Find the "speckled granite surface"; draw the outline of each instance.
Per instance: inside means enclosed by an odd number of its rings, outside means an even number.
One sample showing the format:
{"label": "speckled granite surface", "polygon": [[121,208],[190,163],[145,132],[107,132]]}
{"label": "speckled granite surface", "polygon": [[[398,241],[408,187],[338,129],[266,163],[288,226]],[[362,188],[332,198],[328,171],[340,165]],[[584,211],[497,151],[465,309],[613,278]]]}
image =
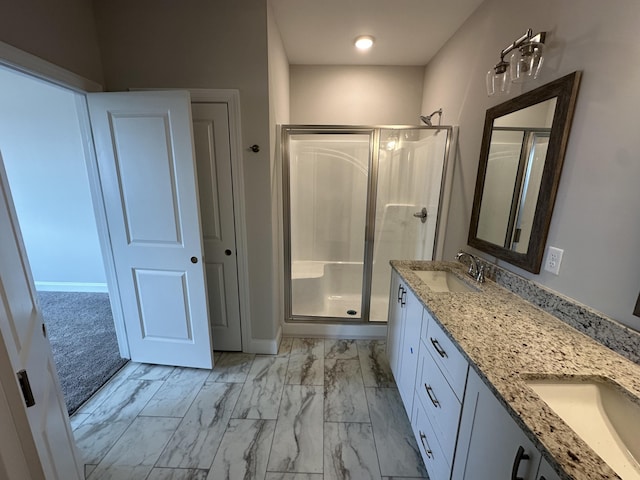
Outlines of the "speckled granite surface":
{"label": "speckled granite surface", "polygon": [[619,478],[537,395],[524,384],[524,378],[547,376],[557,377],[576,376],[586,379],[608,378],[640,399],[640,366],[618,354],[490,280],[481,285],[478,293],[439,293],[431,291],[412,271],[417,270],[448,270],[458,273],[461,279],[469,279],[464,274],[465,267],[456,262],[392,261],[391,265],[402,277],[432,315],[444,328],[489,387],[557,471],[561,478],[583,480]]}
{"label": "speckled granite surface", "polygon": [[599,312],[524,278],[493,264],[487,262],[479,258],[480,264],[484,265],[487,276],[498,284],[530,302],[604,345],[640,365],[640,333],[606,316]]}

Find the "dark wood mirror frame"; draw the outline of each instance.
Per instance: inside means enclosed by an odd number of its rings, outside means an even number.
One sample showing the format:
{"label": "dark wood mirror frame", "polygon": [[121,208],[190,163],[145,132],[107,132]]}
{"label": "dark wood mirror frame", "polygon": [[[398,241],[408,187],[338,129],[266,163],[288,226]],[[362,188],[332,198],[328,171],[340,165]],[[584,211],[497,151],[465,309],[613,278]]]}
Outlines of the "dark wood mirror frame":
{"label": "dark wood mirror frame", "polygon": [[[542,262],[567,144],[580,82],[581,72],[577,71],[487,110],[485,120],[474,198],[468,241],[468,245],[533,273],[539,273]],[[477,237],[478,224],[487,168],[494,120],[503,116],[550,99],[557,98],[548,146],[528,248],[526,253],[519,253],[502,246],[491,243]]]}

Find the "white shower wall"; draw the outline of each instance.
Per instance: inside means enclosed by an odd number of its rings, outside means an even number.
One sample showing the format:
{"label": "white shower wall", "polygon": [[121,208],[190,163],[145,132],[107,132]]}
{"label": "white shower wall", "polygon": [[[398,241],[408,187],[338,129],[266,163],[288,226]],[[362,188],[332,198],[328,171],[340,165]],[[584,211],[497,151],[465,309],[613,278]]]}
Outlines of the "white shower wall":
{"label": "white shower wall", "polygon": [[[374,260],[387,259],[431,259],[436,226],[436,219],[439,203],[441,178],[444,158],[443,154],[446,143],[446,132],[413,142],[406,142],[397,150],[389,151],[381,150],[379,160],[379,175],[378,182]],[[424,207],[427,209],[428,215],[426,225],[412,215]]]}
{"label": "white shower wall", "polygon": [[306,139],[292,141],[290,146],[291,236],[291,262],[309,261],[330,262],[362,262],[364,253],[364,234],[366,215],[366,204],[369,152],[368,136],[361,136],[359,140],[329,142],[325,140],[316,142]]}
{"label": "white shower wall", "polygon": [[[379,154],[377,198],[372,287],[371,321],[386,321],[388,306],[388,293],[391,270],[389,261],[395,259],[408,259],[431,260],[433,256],[433,248],[435,240],[442,177],[447,139],[447,132],[424,131],[402,132],[394,150],[387,150],[383,140]],[[423,223],[413,215],[424,207],[427,211],[427,222]],[[405,134],[410,138],[403,138]]]}

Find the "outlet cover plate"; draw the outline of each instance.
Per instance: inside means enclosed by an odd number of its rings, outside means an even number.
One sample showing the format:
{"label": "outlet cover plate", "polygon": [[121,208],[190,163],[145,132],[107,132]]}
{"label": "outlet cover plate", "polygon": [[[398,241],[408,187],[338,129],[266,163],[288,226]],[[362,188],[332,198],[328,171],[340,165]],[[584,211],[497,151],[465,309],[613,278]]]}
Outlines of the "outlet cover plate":
{"label": "outlet cover plate", "polygon": [[559,275],[559,272],[563,254],[563,250],[555,247],[549,246],[546,259],[544,265],[544,269],[556,275]]}

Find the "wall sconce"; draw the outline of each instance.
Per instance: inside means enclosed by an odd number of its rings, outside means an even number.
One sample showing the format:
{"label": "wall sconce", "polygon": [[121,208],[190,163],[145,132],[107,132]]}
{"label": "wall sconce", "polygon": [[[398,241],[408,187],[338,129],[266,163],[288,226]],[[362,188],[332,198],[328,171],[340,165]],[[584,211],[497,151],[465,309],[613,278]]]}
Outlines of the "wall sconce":
{"label": "wall sconce", "polygon": [[[487,94],[491,96],[495,94],[508,94],[510,90],[511,82],[518,83],[522,83],[530,79],[535,79],[538,75],[543,62],[543,49],[546,36],[546,32],[540,32],[534,35],[532,29],[528,29],[526,33],[519,38],[500,52],[500,62],[487,72],[486,81]],[[511,52],[513,52],[508,61],[505,61],[505,56]]]}

